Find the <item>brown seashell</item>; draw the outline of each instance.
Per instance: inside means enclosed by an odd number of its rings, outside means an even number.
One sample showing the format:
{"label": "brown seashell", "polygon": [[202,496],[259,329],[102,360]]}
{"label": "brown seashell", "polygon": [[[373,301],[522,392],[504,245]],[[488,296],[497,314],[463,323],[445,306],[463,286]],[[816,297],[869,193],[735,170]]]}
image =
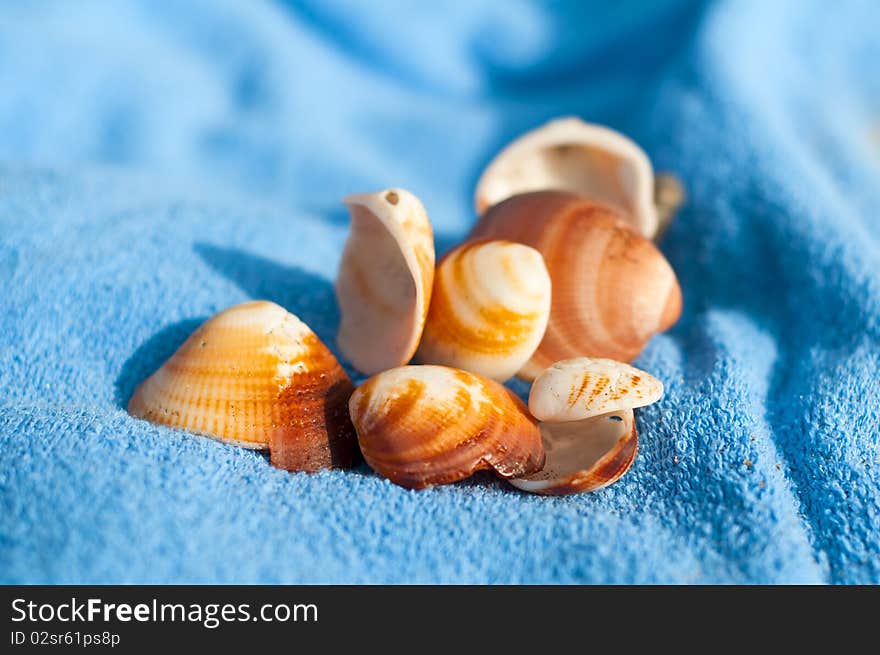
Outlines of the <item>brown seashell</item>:
{"label": "brown seashell", "polygon": [[500,384],[487,378],[463,371],[441,366],[407,366],[389,370],[370,378],[355,391],[350,400],[350,412],[365,459],[376,472],[400,486],[417,489],[461,480],[482,469],[493,469],[501,477],[515,477],[539,470],[543,464],[544,456],[539,429],[520,399]]}
{"label": "brown seashell", "polygon": [[371,374],[407,363],[416,351],[428,311],[433,281],[435,256],[432,230],[424,207],[414,195],[402,189],[391,189],[376,193],[351,195],[344,200],[351,213],[351,230],[341,259],[336,287],[341,316],[337,340],[342,355],[360,371]]}
{"label": "brown seashell", "polygon": [[675,273],[665,258],[652,242],[640,235],[611,209],[566,192],[542,191],[515,196],[493,207],[479,221],[470,234],[472,238],[506,239],[529,245],[543,254],[552,283],[553,292],[550,320],[543,340],[535,353],[518,375],[531,380],[554,361],[580,356],[604,357],[624,361],[635,359],[653,335],[672,326],[681,314],[682,294]]}
{"label": "brown seashell", "polygon": [[632,465],[638,449],[638,440],[632,409],[626,409],[578,421],[559,423],[541,423],[540,427],[547,460],[543,469],[528,476],[507,480],[514,486],[524,491],[545,495],[564,495],[596,491],[617,481]]}
{"label": "brown seashell", "polygon": [[547,495],[560,495],[592,491],[608,486],[620,478],[633,463],[637,450],[637,436],[632,408],[647,405],[657,401],[663,395],[663,384],[653,376],[627,364],[606,359],[578,358],[556,363],[540,374],[532,386],[529,401],[529,411],[542,421],[540,425],[546,456],[542,471],[510,481],[512,485],[525,491]]}
{"label": "brown seashell", "polygon": [[328,349],[302,321],[274,303],[258,301],[238,305],[221,312],[201,325],[166,363],[138,387],[129,402],[128,410],[131,415],[159,424],[182,429],[246,448],[269,449],[272,464],[283,469],[312,471],[324,468],[351,466],[358,458],[355,434],[346,408],[353,388],[351,381]]}
{"label": "brown seashell", "polygon": [[654,174],[649,158],[635,142],[622,134],[604,126],[588,123],[576,117],[566,117],[553,120],[519,137],[503,149],[486,168],[478,181],[475,197],[476,212],[480,215],[491,207],[515,195],[542,190],[567,191],[617,209],[623,218],[650,240],[658,230],[658,210],[654,202]]}
{"label": "brown seashell", "polygon": [[551,283],[541,254],[528,246],[508,241],[471,241],[459,246],[445,256],[437,268],[429,313],[416,359],[422,363],[446,365],[486,376],[501,382],[513,376],[531,357],[544,335],[550,311]]}

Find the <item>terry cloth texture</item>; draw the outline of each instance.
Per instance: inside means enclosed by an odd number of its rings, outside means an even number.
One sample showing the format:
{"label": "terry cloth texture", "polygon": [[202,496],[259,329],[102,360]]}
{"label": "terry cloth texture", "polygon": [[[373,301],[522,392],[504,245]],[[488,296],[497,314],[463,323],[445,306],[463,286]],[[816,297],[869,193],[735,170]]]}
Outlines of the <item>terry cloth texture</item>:
{"label": "terry cloth texture", "polygon": [[[880,13],[875,2],[738,1],[705,4],[689,2],[385,2],[59,2],[0,4],[0,582],[13,583],[880,583],[880,74]],[[474,220],[472,194],[479,172],[504,143],[552,117],[572,114],[619,129],[642,144],[658,168],[681,176],[690,200],[661,245],[682,280],[685,314],[672,331],[653,339],[636,364],[660,377],[668,389],[662,402],[637,412],[641,451],[628,476],[598,493],[559,498],[528,496],[483,473],[464,483],[414,493],[396,487],[368,470],[293,475],[270,467],[265,456],[130,418],[124,408],[134,386],[162,362],[205,317],[246,299],[272,299],[303,318],[332,349],[338,314],[331,286],[349,223],[342,196],[400,185],[421,197],[433,221],[440,253],[462,238]]]}

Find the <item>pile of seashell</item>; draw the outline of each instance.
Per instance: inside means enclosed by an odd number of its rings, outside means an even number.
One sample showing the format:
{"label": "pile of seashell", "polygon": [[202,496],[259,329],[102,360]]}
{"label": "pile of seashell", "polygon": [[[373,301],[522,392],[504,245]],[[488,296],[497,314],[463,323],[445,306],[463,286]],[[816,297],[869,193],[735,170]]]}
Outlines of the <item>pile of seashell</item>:
{"label": "pile of seashell", "polygon": [[[294,472],[353,466],[363,457],[374,470],[398,485],[416,489],[457,481],[489,468],[521,490],[548,495],[591,491],[613,483],[630,468],[638,448],[633,409],[658,401],[664,391],[660,380],[623,362],[634,360],[652,336],[673,326],[681,313],[682,295],[674,271],[651,240],[669,221],[683,197],[675,178],[654,175],[647,155],[629,139],[608,129],[571,118],[556,120],[514,141],[492,161],[477,184],[476,207],[480,218],[467,239],[435,265],[433,232],[423,205],[413,194],[401,189],[350,196],[351,230],[341,260],[336,289],[341,315],[337,347],[359,372],[372,376],[356,388],[335,357],[307,325],[278,305],[260,300],[225,310],[202,324],[160,369],[138,387],[127,406],[131,415],[248,448],[268,449],[272,465]],[[533,382],[527,405],[501,383],[515,375]]]}

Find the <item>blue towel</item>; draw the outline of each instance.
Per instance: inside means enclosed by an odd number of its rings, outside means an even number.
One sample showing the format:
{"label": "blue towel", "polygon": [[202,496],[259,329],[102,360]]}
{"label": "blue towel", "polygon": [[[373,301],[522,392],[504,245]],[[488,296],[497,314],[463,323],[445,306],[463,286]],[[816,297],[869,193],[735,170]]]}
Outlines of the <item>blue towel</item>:
{"label": "blue towel", "polygon": [[[232,0],[63,2],[0,4],[0,582],[28,583],[880,583],[880,13],[872,0],[834,4],[796,0],[720,2],[474,1],[440,3]],[[622,481],[598,493],[558,498],[528,496],[485,473],[458,484],[415,493],[396,487],[366,468],[298,475],[275,470],[262,455],[133,419],[124,410],[129,395],[204,318],[252,297],[273,300],[303,318],[332,349],[339,316],[331,287],[348,224],[343,195],[401,185],[420,196],[432,218],[440,253],[461,239],[473,223],[472,192],[480,171],[503,144],[552,117],[571,114],[612,126],[642,143],[658,169],[677,172],[690,199],[661,246],[681,278],[685,310],[676,328],[653,339],[635,364],[662,378],[668,392],[660,403],[637,412],[641,452]]]}

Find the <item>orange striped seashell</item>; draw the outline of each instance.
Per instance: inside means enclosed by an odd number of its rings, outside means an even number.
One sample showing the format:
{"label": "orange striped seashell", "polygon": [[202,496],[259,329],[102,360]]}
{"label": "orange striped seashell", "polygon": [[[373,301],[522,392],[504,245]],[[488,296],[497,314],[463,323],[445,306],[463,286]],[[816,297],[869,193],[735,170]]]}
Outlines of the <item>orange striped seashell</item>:
{"label": "orange striped seashell", "polygon": [[435,257],[432,230],[424,207],[414,195],[402,189],[391,189],[376,193],[352,195],[343,200],[351,212],[351,229],[340,263],[336,292],[340,307],[341,319],[337,340],[342,355],[359,370],[368,375],[408,363],[417,349],[429,307],[433,281]]}
{"label": "orange striped seashell", "polygon": [[269,449],[272,465],[289,470],[313,471],[324,468],[352,466],[358,459],[356,437],[348,415],[347,402],[353,390],[352,382],[328,349],[302,321],[273,302],[257,301],[238,305],[221,312],[204,323],[188,338],[172,357],[138,387],[129,402],[128,410],[131,415],[159,424],[182,429],[246,448]]}
{"label": "orange striped seashell", "polygon": [[653,376],[627,364],[606,359],[579,358],[558,362],[540,374],[533,384],[529,399],[529,411],[539,420],[546,457],[545,465],[541,471],[510,481],[516,487],[528,492],[549,495],[561,495],[598,490],[615,482],[631,467],[639,447],[632,408],[654,403],[663,395],[663,384]]}
{"label": "orange striped seashell", "polygon": [[[478,182],[475,197],[476,212],[480,215],[491,207],[513,196],[533,191],[550,190],[568,191],[602,204],[616,208],[622,217],[649,239],[653,239],[661,222],[655,202],[655,182],[653,168],[645,152],[631,139],[607,127],[585,122],[575,117],[566,117],[553,120],[517,138],[499,153],[484,171]],[[662,208],[664,221],[668,218],[667,205]]]}
{"label": "orange striped seashell", "polygon": [[350,411],[364,458],[375,471],[400,486],[416,489],[459,481],[482,469],[492,469],[501,477],[515,477],[539,470],[543,464],[544,455],[538,426],[520,399],[500,384],[485,377],[448,367],[427,365],[399,367],[374,376],[357,388],[350,400]]}
{"label": "orange striped seashell", "polygon": [[544,338],[535,353],[518,374],[530,380],[555,361],[581,356],[602,357],[629,362],[639,354],[652,336],[671,327],[679,318],[682,307],[682,295],[676,275],[663,255],[652,242],[641,236],[611,209],[566,192],[544,191],[515,196],[491,208],[479,221],[470,234],[472,238],[508,239],[533,247],[543,255],[552,283],[553,292],[550,319]]}
{"label": "orange striped seashell", "polygon": [[502,382],[511,377],[528,361],[543,337],[550,313],[551,283],[541,254],[528,246],[507,241],[473,241],[461,245],[446,255],[437,267],[431,305],[416,359],[423,363],[446,365],[479,374]]}

